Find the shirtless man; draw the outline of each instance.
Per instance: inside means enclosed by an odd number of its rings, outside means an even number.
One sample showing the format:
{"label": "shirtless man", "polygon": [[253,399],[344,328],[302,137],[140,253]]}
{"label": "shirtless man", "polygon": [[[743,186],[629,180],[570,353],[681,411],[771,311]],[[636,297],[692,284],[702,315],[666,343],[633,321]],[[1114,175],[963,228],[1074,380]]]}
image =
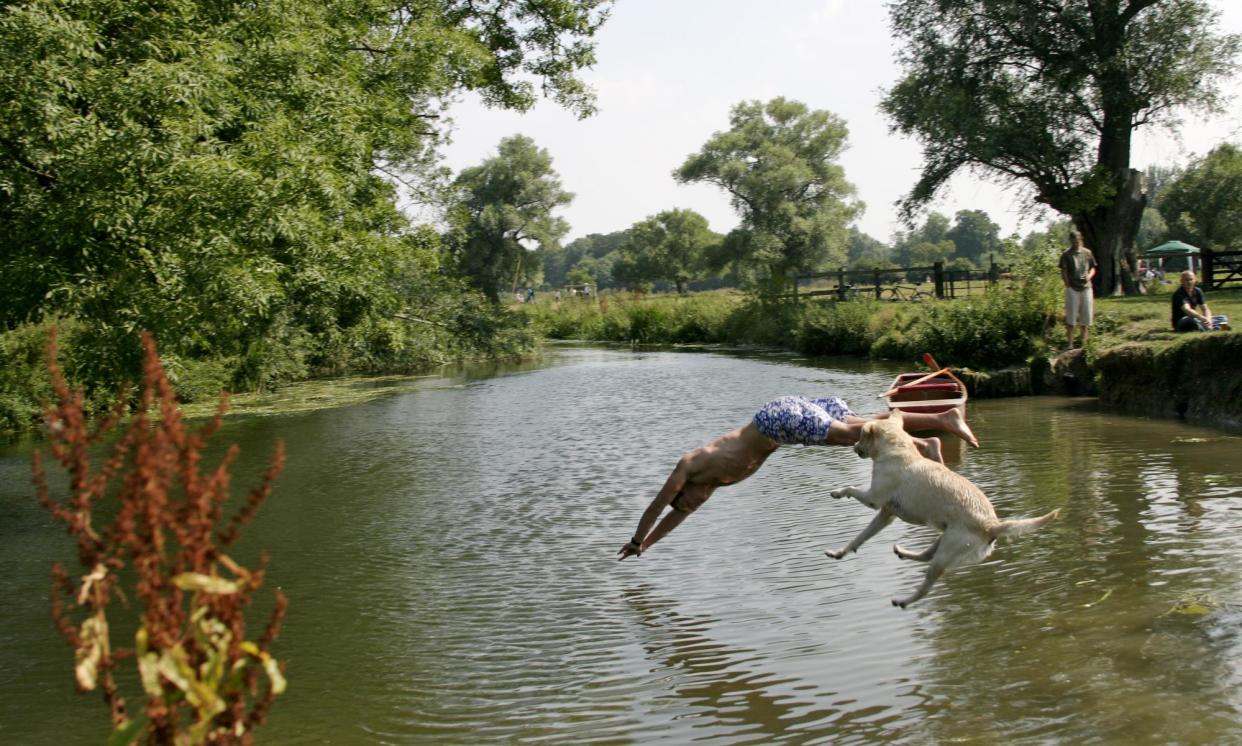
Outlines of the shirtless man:
{"label": "shirtless man", "polygon": [[[684,455],[641,517],[634,537],[618,551],[619,559],[641,554],[675,528],[706,501],[718,487],[736,483],[752,475],[776,449],[785,444],[853,446],[858,440],[863,424],[869,420],[887,418],[887,413],[871,417],[856,416],[844,401],[836,397],[812,400],[802,397],[788,396],[765,404],[750,422]],[[957,407],[941,414],[903,413],[903,426],[908,431],[936,430],[955,434],[975,448],[979,443]],[[938,438],[915,438],[915,442],[925,457],[942,462]],[[671,510],[655,525],[666,506]]]}

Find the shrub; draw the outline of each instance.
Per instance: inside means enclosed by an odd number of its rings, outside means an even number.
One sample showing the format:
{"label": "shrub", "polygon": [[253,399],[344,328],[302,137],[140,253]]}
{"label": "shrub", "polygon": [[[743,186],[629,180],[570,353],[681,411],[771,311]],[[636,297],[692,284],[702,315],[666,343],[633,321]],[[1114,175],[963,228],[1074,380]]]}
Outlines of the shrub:
{"label": "shrub", "polygon": [[871,327],[871,319],[878,313],[880,303],[872,301],[855,301],[846,303],[835,303],[830,305],[810,304],[803,313],[798,331],[798,349],[804,353],[822,355],[867,353],[871,347],[874,337]]}
{"label": "shrub", "polygon": [[629,327],[626,341],[641,343],[657,343],[670,342],[674,336],[673,331],[675,324],[672,314],[668,308],[652,303],[635,303],[625,309],[629,322]]}
{"label": "shrub", "polygon": [[893,328],[884,332],[872,344],[870,351],[871,356],[881,359],[896,360],[906,359],[915,357],[918,353],[915,346],[910,343],[905,334],[900,328]]}
{"label": "shrub", "polygon": [[[34,456],[35,487],[40,501],[77,539],[78,557],[85,571],[80,580],[59,564],[54,565],[53,617],[61,633],[75,650],[75,678],[82,691],[101,690],[112,717],[114,743],[129,743],[140,738],[151,744],[249,742],[276,695],[285,689],[283,667],[269,653],[285,612],[286,600],[279,590],[268,626],[257,642],[246,639],[244,612],[264,580],[267,557],[254,569],[245,568],[225,554],[267,496],[284,460],[279,442],[266,475],[231,519],[222,522],[223,507],[229,496],[229,467],[238,454],[235,445],[213,472],[201,473],[199,463],[207,437],[218,428],[226,407],[224,398],[216,417],[197,433],[188,433],[149,334],[143,338],[146,355],[143,387],[136,411],[105,462],[96,470],[91,455],[118,421],[128,397],[121,396],[112,414],[91,431],[87,426],[81,391],[70,391],[57,364],[54,334],[48,346],[48,368],[57,403],[46,412],[50,451],[70,474],[71,495],[63,502],[51,497],[39,451]],[[133,648],[114,647],[109,610],[116,599],[132,599],[142,606]],[[115,674],[121,660],[133,656],[147,704],[139,714],[129,711]],[[267,683],[260,692],[260,672]]]}
{"label": "shrub", "polygon": [[25,431],[36,425],[42,412],[40,403],[50,400],[54,394],[45,360],[46,341],[52,328],[59,328],[67,349],[61,364],[68,377],[83,387],[83,406],[89,415],[108,411],[111,393],[93,383],[96,367],[83,363],[83,351],[79,342],[82,337],[91,335],[91,331],[74,319],[60,318],[29,324],[22,324],[11,330],[0,334],[0,432],[15,433]]}
{"label": "shrub", "polygon": [[169,357],[162,361],[168,377],[173,386],[178,401],[186,403],[219,397],[221,393],[229,389],[235,373],[237,364],[234,358],[221,358],[201,360],[185,360]]}
{"label": "shrub", "polygon": [[314,350],[314,340],[310,333],[283,316],[279,316],[270,323],[268,333],[249,342],[240,357],[232,382],[235,388],[243,390],[269,390],[283,383],[304,379],[309,373],[308,361]]}
{"label": "shrub", "polygon": [[778,346],[793,348],[796,340],[801,310],[793,304],[774,302],[767,302],[752,297],[746,300],[731,313],[724,326],[725,338],[734,343]]}

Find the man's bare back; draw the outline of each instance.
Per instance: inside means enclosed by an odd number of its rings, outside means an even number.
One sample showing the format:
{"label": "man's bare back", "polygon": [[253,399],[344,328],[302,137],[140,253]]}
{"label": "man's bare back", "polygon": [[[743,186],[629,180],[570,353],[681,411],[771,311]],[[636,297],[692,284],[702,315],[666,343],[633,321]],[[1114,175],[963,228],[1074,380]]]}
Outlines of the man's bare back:
{"label": "man's bare back", "polygon": [[780,445],[761,435],[752,421],[719,437],[683,456],[687,483],[707,485],[715,487],[737,483],[752,475]]}

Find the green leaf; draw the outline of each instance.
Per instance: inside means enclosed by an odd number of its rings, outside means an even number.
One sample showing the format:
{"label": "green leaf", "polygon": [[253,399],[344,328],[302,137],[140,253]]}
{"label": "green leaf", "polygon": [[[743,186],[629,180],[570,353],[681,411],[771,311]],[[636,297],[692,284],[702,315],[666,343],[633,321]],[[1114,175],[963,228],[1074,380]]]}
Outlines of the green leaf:
{"label": "green leaf", "polygon": [[141,714],[133,718],[125,720],[122,724],[112,731],[107,741],[107,746],[129,746],[137,741],[140,733],[145,729],[148,721],[146,714]]}
{"label": "green leaf", "polygon": [[177,575],[173,578],[173,582],[180,590],[195,592],[201,592],[211,594],[228,594],[237,593],[241,588],[240,584],[236,581],[229,580],[215,576],[189,572]]}

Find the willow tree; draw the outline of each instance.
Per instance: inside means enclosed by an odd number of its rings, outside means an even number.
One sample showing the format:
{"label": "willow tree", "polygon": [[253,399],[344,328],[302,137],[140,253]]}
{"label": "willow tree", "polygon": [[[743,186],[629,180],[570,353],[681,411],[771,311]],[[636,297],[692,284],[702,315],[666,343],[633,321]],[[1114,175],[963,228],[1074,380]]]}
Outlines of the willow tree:
{"label": "willow tree", "polygon": [[455,180],[459,203],[454,213],[456,228],[450,239],[460,268],[494,304],[499,303],[500,292],[509,280],[516,284],[523,271],[537,268],[543,263],[527,257],[532,250],[555,250],[570,227],[565,220],[553,214],[554,209],[572,202],[573,195],[563,189],[548,151],[537,146],[530,137],[515,135],[500,141],[495,155],[477,166],[464,169]]}
{"label": "willow tree", "polygon": [[730,129],[715,134],[673,173],[681,183],[704,182],[724,188],[741,219],[740,224],[724,238],[723,255],[749,278],[763,294],[779,293],[788,287],[794,273],[808,271],[828,263],[844,264],[849,225],[863,208],[837,160],[846,145],[848,131],[843,119],[828,111],[812,110],[800,102],[777,98],[766,103],[751,101],[738,104],[730,112]]}
{"label": "willow tree", "polygon": [[892,29],[902,45],[898,57],[904,74],[881,104],[898,132],[920,139],[925,160],[921,176],[902,204],[907,218],[931,200],[956,172],[968,168],[1031,188],[1036,201],[1072,218],[1101,263],[1096,292],[1138,291],[1134,279],[1134,242],[1145,203],[1141,174],[1130,166],[1134,130],[1145,125],[1176,126],[1179,112],[1219,110],[1219,85],[1231,71],[1240,37],[1216,32],[1218,15],[1205,0],[895,0],[890,7]]}
{"label": "willow tree", "polygon": [[718,243],[721,238],[710,230],[707,219],[695,211],[686,209],[675,209],[665,211],[636,223],[628,230],[628,241],[619,248],[620,257],[613,276],[634,285],[663,281],[672,282],[678,294],[684,293],[687,283],[702,276],[706,268],[706,254],[708,247]]}

